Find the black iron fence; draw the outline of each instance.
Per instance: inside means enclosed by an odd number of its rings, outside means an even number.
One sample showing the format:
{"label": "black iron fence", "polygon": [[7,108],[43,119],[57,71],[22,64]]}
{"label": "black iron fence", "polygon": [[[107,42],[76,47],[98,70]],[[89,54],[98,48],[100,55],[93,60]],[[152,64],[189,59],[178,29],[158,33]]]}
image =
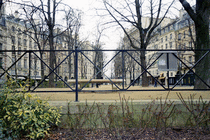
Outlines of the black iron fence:
{"label": "black iron fence", "polygon": [[[107,90],[100,90],[100,92],[107,91],[150,91],[181,90],[196,90],[192,88],[183,88],[176,89],[177,85],[193,86],[195,82],[195,77],[202,81],[208,88],[206,89],[195,89],[198,90],[210,90],[210,84],[205,82],[195,71],[195,67],[208,55],[210,50],[144,50],[81,50],[76,47],[75,50],[41,50],[43,51],[35,50],[0,50],[0,79],[1,84],[6,83],[11,77],[17,79],[20,81],[29,81],[28,91],[35,92],[75,92],[77,102],[78,100],[78,92],[90,92],[92,91],[97,92],[97,90],[92,90],[92,88],[87,89],[84,87],[92,87],[93,83],[94,79],[99,79],[97,75],[102,75],[100,83],[103,83],[103,78],[110,81],[105,83],[109,83],[116,87],[115,89]],[[148,81],[150,85],[163,87],[156,89],[138,89],[130,88],[135,85],[140,87],[142,83],[142,75],[147,72]],[[107,60],[102,62],[102,66],[98,64],[97,60],[93,56],[100,51],[107,53],[112,53],[113,55]],[[45,91],[44,88],[48,88],[49,76],[54,73],[54,79],[55,87],[59,87],[58,89]],[[55,67],[51,68],[49,65],[49,55],[50,51],[54,53],[56,57]],[[145,68],[141,63],[140,51],[145,51],[147,65]],[[194,51],[203,51],[203,55],[196,63],[194,59]],[[122,83],[116,83],[116,79],[121,79]],[[86,79],[86,82],[80,83],[81,79]],[[45,74],[41,76],[41,67]],[[97,80],[94,84],[98,85]],[[186,59],[187,56],[190,59]],[[42,58],[40,55],[42,53]],[[64,88],[67,90],[62,90]]]}

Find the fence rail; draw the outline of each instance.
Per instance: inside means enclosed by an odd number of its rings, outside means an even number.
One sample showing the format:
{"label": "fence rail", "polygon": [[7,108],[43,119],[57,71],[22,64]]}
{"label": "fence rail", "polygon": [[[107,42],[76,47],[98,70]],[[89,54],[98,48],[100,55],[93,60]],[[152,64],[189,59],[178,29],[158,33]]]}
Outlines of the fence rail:
{"label": "fence rail", "polygon": [[[162,91],[169,90],[167,91],[176,90],[182,91],[189,90],[210,90],[210,84],[205,82],[196,72],[194,69],[208,54],[209,56],[210,49],[202,50],[161,50],[153,49],[147,50],[81,50],[75,47],[75,50],[12,50],[0,50],[1,57],[0,68],[0,84],[6,82],[9,77],[15,77],[20,81],[28,79],[28,82],[34,80],[35,84],[31,82],[28,91],[35,92],[75,92],[75,100],[78,101],[78,92],[89,92],[94,90],[85,90],[84,88],[90,86],[92,79],[107,79],[111,81],[109,82],[117,88],[113,90],[95,90],[93,92],[116,91]],[[55,75],[56,84],[62,84],[62,87],[68,88],[68,90],[63,90],[61,89],[54,91],[35,90],[48,83],[48,78],[51,74]],[[147,75],[156,87],[157,83],[162,89],[131,89],[131,86],[135,85],[139,86],[142,80],[141,78],[144,73],[147,73]],[[175,87],[181,84],[184,84],[183,81],[192,86],[195,82],[195,77],[202,81],[209,89],[189,89],[183,88],[175,89]],[[109,53],[114,51],[114,55],[108,60],[100,62],[93,61],[93,56],[98,52]],[[112,80],[113,76],[108,76],[104,69],[112,69],[115,63],[115,75],[114,79],[122,79],[122,82],[120,86]],[[56,64],[54,68],[49,67],[49,59],[48,54],[51,52],[55,53],[56,57]],[[140,51],[145,51],[148,63],[146,68],[142,66],[140,59]],[[203,51],[203,55],[197,62],[193,61],[195,51]],[[44,77],[40,75],[41,71],[41,63],[44,67],[49,69],[49,73],[45,70],[45,75]],[[152,69],[158,71],[165,71],[166,75],[161,78],[159,72],[158,74],[150,71]],[[89,79],[88,82],[79,87],[79,79],[83,79]],[[75,84],[68,83],[68,79],[75,79]],[[172,76],[168,75],[170,71],[176,72],[178,74]],[[189,62],[185,62],[185,55],[190,58]],[[46,54],[45,58],[41,57],[39,53]],[[185,73],[181,74],[184,67]],[[104,63],[100,66],[96,63]],[[102,75],[104,77],[98,77],[98,75]],[[141,67],[144,71],[141,72]],[[117,63],[119,67],[117,68]]]}

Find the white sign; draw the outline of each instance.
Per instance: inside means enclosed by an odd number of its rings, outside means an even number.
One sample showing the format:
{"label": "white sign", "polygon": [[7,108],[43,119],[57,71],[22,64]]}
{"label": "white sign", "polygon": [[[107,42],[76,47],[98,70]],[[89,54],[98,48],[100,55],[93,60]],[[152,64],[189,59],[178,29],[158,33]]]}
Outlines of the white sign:
{"label": "white sign", "polygon": [[166,60],[162,60],[164,59],[158,61],[159,63],[158,64],[163,66],[166,65]]}
{"label": "white sign", "polygon": [[[174,55],[175,54],[176,56],[177,52],[173,51],[161,51],[157,53],[160,55],[162,54],[163,55],[159,58],[158,63],[158,70],[163,71],[177,71],[178,68],[177,59]],[[167,53],[168,55],[168,60],[169,62],[167,62]],[[168,67],[167,64],[168,63]]]}

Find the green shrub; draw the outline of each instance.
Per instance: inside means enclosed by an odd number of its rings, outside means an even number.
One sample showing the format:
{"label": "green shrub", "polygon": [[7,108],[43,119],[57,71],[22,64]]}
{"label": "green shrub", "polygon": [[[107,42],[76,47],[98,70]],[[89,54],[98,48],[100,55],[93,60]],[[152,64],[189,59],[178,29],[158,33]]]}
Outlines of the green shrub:
{"label": "green shrub", "polygon": [[64,83],[63,81],[57,81],[55,84],[57,88],[63,88],[65,84]]}
{"label": "green shrub", "polygon": [[16,93],[18,92],[12,92],[15,91],[8,87],[7,87],[2,91],[0,93],[0,120],[2,127],[3,134],[6,138],[10,137],[19,139],[22,138],[29,138],[34,139],[43,138],[48,132],[52,126],[57,126],[59,122],[60,114],[59,110],[57,108],[50,106],[49,105],[47,101],[40,100],[38,97],[33,96],[29,93],[25,93],[24,89],[26,88],[22,87],[23,91]]}

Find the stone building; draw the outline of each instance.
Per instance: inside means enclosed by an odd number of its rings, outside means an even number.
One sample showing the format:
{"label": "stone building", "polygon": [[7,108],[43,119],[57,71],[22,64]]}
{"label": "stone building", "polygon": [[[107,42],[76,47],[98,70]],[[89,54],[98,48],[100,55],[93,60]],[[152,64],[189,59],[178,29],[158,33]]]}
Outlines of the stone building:
{"label": "stone building", "polygon": [[[34,79],[35,81],[39,81],[43,78],[41,72],[42,68],[41,67],[41,63],[43,66],[44,76],[48,75],[50,71],[46,65],[50,66],[49,65],[49,51],[44,51],[42,57],[42,62],[40,60],[41,56],[37,44],[33,38],[34,37],[34,33],[29,24],[26,24],[26,22],[18,17],[18,12],[13,15],[3,15],[0,20],[0,50],[6,51],[8,52],[0,52],[0,74],[4,73],[6,69],[7,69],[16,61],[26,52],[27,52],[8,72],[2,76],[0,80],[0,84],[3,84],[6,80],[6,76],[9,75],[16,79],[25,80],[29,75],[29,65],[30,67],[30,79]],[[55,58],[55,67],[58,66],[55,72],[67,81],[69,79],[74,78],[74,62],[75,64],[74,58],[75,54],[70,52],[75,49],[75,45],[70,49],[65,39],[65,34],[59,34],[63,32],[63,31],[57,28],[54,32],[56,36],[54,39]],[[79,55],[78,60],[79,65],[78,70],[79,78],[91,78],[93,75],[93,67],[88,60],[83,57],[85,56]],[[79,45],[79,49],[83,49],[92,50],[91,44],[87,41]],[[93,52],[89,51],[83,52],[88,56],[90,60],[93,60]],[[49,44],[45,42],[45,46],[43,50],[49,50]],[[28,52],[32,49],[35,54],[31,53],[30,57]],[[40,36],[40,44],[43,41]],[[58,76],[55,81],[59,80]],[[65,58],[69,55],[68,59]]]}
{"label": "stone building", "polygon": [[[0,58],[1,68],[0,73],[2,73],[13,64],[17,61],[17,63],[9,70],[7,74],[6,74],[0,79],[5,79],[5,75],[10,75],[14,78],[20,79],[24,79],[28,76],[29,72],[29,65],[31,65],[31,78],[41,78],[40,67],[40,61],[39,61],[33,56],[32,55],[30,62],[29,59],[29,55],[27,52],[24,56],[24,52],[32,49],[36,49],[34,45],[34,41],[32,40],[30,36],[34,35],[33,34],[32,30],[27,30],[26,26],[30,26],[27,24],[25,24],[24,20],[20,19],[17,15],[3,15],[1,18],[0,33],[1,31],[0,48],[2,50],[8,50],[8,52],[2,52]],[[22,57],[18,62],[18,60],[22,55]]]}
{"label": "stone building", "polygon": [[[147,45],[146,58],[147,66],[148,66],[153,63],[155,59],[159,56],[159,52],[162,50],[166,50],[171,51],[179,49],[193,49],[194,47],[195,33],[195,29],[192,21],[187,13],[182,9],[181,11],[180,9],[180,14],[179,18],[175,19],[166,18],[157,28],[155,32],[153,33],[153,37],[150,42],[148,46]],[[187,67],[191,68],[194,63],[194,52],[192,51],[176,51],[177,56],[183,61],[186,65],[185,65],[179,61],[177,61],[177,70],[169,71],[169,84],[174,84],[180,75],[180,76],[187,72],[188,68]],[[155,80],[151,76],[158,78],[161,81],[165,84],[168,85],[167,81],[167,71],[161,71],[158,67],[158,61],[151,66],[148,70],[152,76],[148,74],[147,75],[149,79],[149,84],[154,84]],[[140,74],[139,69],[139,65],[134,68],[138,70],[131,72],[133,74],[126,74],[126,80],[131,79],[136,79]],[[182,80],[182,84],[188,85],[192,85],[194,80],[194,78],[192,75],[188,75],[188,77]],[[130,35],[136,39],[135,43],[138,43],[138,32],[135,28],[131,28],[129,32]],[[128,40],[126,36],[123,39],[123,49],[132,49]],[[131,68],[130,63],[124,63],[127,64],[128,69]],[[134,57],[138,60],[141,56],[136,56]],[[146,28],[149,25],[145,25]],[[136,75],[137,76],[132,76],[132,75]]]}

